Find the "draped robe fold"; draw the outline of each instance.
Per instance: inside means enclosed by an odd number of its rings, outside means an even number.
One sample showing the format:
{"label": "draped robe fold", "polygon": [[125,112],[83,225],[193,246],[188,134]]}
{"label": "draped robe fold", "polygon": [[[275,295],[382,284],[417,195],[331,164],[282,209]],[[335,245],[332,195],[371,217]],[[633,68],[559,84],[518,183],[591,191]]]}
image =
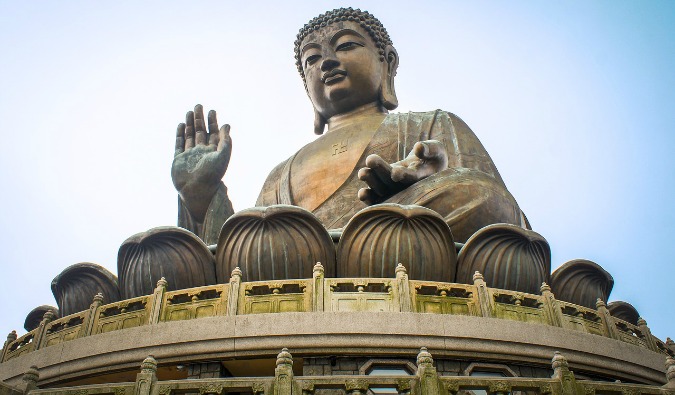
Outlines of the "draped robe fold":
{"label": "draped robe fold", "polygon": [[[446,147],[449,159],[448,168],[416,183],[386,200],[386,203],[415,204],[427,207],[441,214],[452,230],[455,241],[464,242],[477,230],[487,225],[497,223],[509,223],[529,228],[526,219],[512,195],[508,191],[496,167],[485,149],[473,132],[461,119],[452,113],[437,110],[432,112],[391,114],[387,115],[345,182],[317,208],[313,212],[328,229],[343,228],[354,214],[367,206],[357,198],[357,191],[367,185],[358,178],[358,170],[365,166],[366,156],[376,153],[389,163],[399,162],[408,155],[417,141],[438,140]],[[290,181],[293,176],[293,163],[297,153],[273,169],[264,184],[255,206],[267,206],[275,204],[295,205]]]}

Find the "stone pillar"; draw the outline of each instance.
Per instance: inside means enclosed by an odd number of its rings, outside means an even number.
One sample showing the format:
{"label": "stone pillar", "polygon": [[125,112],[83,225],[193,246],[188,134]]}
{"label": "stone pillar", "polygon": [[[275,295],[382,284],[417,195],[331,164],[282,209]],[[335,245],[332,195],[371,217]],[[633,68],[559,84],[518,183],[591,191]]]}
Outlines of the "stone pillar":
{"label": "stone pillar", "polygon": [[540,290],[549,318],[549,323],[554,326],[562,327],[564,321],[561,308],[554,296],[549,285],[545,282],[541,284]]}
{"label": "stone pillar", "polygon": [[324,312],[324,288],[325,284],[324,273],[324,268],[320,262],[317,262],[313,269],[312,297],[312,311],[317,312]]}
{"label": "stone pillar", "polygon": [[292,357],[287,348],[283,348],[281,352],[277,356],[275,372],[275,377],[273,387],[273,395],[293,395],[293,371],[292,367],[293,363]]}
{"label": "stone pillar", "polygon": [[235,267],[231,274],[229,285],[228,299],[226,315],[231,316],[237,315],[239,295],[242,273],[239,267]]}
{"label": "stone pillar", "polygon": [[474,285],[477,289],[478,305],[480,309],[481,316],[486,317],[494,317],[493,301],[487,288],[487,285],[482,274],[480,272],[476,271],[473,276]]}
{"label": "stone pillar", "polygon": [[0,362],[4,362],[6,355],[9,351],[9,347],[12,342],[16,341],[17,337],[17,334],[15,330],[12,330],[7,336],[7,338],[3,346],[2,350],[0,354]]}
{"label": "stone pillar", "polygon": [[646,321],[641,317],[637,320],[637,326],[643,335],[648,346],[652,351],[660,351],[648,326]]}
{"label": "stone pillar", "polygon": [[141,372],[137,374],[136,380],[134,388],[134,395],[149,395],[153,393],[153,388],[157,380],[156,374],[157,368],[157,362],[152,355],[145,358],[141,365]]}
{"label": "stone pillar", "polygon": [[413,312],[412,303],[412,296],[410,290],[409,280],[406,269],[400,262],[395,269],[397,286],[398,302],[401,312]]}
{"label": "stone pillar", "polygon": [[669,337],[667,337],[665,344],[667,348],[674,352],[675,352],[675,342]]}
{"label": "stone pillar", "polygon": [[93,298],[92,302],[85,316],[79,335],[79,337],[90,336],[94,331],[95,322],[98,316],[99,308],[103,303],[104,297],[102,293],[97,293]]}
{"label": "stone pillar", "polygon": [[669,356],[666,360],[665,366],[666,368],[666,377],[667,383],[663,386],[666,388],[675,390],[675,360],[674,358]]}
{"label": "stone pillar", "polygon": [[[42,320],[38,326],[35,331],[35,336],[33,340],[34,344],[34,349],[36,350],[42,348],[44,345],[46,334],[46,327],[55,317],[53,312],[48,310],[44,314]],[[87,323],[84,321],[83,325]]]}
{"label": "stone pillar", "polygon": [[21,384],[19,385],[19,389],[23,391],[24,394],[28,394],[32,390],[38,389],[37,383],[39,378],[39,371],[37,366],[33,365],[23,375]]}
{"label": "stone pillar", "polygon": [[607,308],[605,302],[599,297],[596,302],[596,307],[600,316],[605,327],[606,333],[610,338],[616,339],[620,338],[616,327],[614,319]]}
{"label": "stone pillar", "polygon": [[422,347],[417,357],[417,375],[419,382],[418,388],[416,392],[417,395],[441,395],[441,386],[436,369],[433,365],[433,360],[432,356],[428,351],[426,347]]}
{"label": "stone pillar", "polygon": [[556,351],[552,359],[552,365],[554,372],[552,378],[557,379],[561,385],[561,394],[566,395],[574,395],[577,391],[576,381],[573,373],[569,369],[568,362],[564,356],[560,352]]}
{"label": "stone pillar", "polygon": [[159,323],[162,317],[162,312],[164,301],[164,295],[168,287],[168,283],[163,276],[157,283],[155,289],[153,293],[152,304],[150,311],[149,320],[149,324],[152,325]]}

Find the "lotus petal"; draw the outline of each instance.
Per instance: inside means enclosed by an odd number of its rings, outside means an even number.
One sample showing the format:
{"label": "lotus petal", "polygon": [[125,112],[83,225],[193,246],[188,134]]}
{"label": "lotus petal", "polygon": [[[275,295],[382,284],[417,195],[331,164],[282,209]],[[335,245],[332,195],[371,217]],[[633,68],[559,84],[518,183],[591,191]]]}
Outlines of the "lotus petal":
{"label": "lotus petal", "polygon": [[41,322],[45,313],[49,311],[54,315],[54,319],[59,319],[59,311],[56,307],[48,305],[41,305],[32,310],[27,316],[25,320],[24,325],[25,330],[29,332],[38,327]]}
{"label": "lotus petal", "polygon": [[482,228],[469,238],[460,251],[458,259],[458,267],[457,282],[464,283],[472,283],[473,274],[477,271],[482,274],[488,286],[497,288],[537,294],[542,283],[548,281],[551,267],[551,254],[549,245],[545,238],[535,232],[510,224],[494,224]]}
{"label": "lotus petal", "polygon": [[118,271],[120,278],[120,290],[123,298],[126,299],[151,294],[156,286],[157,281],[164,277],[168,283],[168,290],[175,290],[215,284],[216,280],[213,255],[201,239],[187,230],[177,227],[158,227],[129,237],[121,246],[118,253]]}
{"label": "lotus petal", "polygon": [[607,308],[612,316],[621,320],[625,321],[634,325],[638,325],[638,321],[640,317],[639,313],[634,306],[627,302],[621,301],[614,301],[607,304]]}
{"label": "lotus petal", "polygon": [[402,263],[406,268],[410,279],[454,282],[457,259],[457,255],[451,231],[441,215],[430,209],[420,206],[387,203],[371,206],[360,211],[351,219],[345,227],[338,246],[338,277],[394,277],[397,264]]}
{"label": "lotus petal", "polygon": [[596,303],[598,298],[606,303],[614,284],[612,276],[599,265],[591,261],[582,259],[577,259],[565,263],[552,273],[550,286],[557,299],[562,300],[593,309],[596,309]]}
{"label": "lotus petal", "polygon": [[61,318],[88,309],[93,300],[93,297],[98,293],[102,293],[106,303],[112,303],[120,300],[120,296],[117,281],[117,277],[106,269],[99,265],[85,262],[72,265],[65,269],[58,275],[54,279],[51,284],[52,292],[56,300]]}
{"label": "lotus petal", "polygon": [[229,218],[222,227],[216,251],[216,274],[219,282],[227,282],[233,269],[240,266],[244,281],[261,281],[265,280],[311,278],[314,265],[318,262],[322,262],[327,277],[333,277],[335,273],[335,248],[330,235],[318,219],[310,212],[300,207],[285,205],[274,205],[266,207],[256,207],[237,212]]}

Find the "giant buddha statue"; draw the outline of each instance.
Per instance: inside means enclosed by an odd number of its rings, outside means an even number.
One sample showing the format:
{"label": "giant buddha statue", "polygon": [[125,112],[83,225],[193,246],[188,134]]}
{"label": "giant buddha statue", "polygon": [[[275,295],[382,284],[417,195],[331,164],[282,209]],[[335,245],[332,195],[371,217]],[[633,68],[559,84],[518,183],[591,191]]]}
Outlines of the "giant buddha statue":
{"label": "giant buddha statue", "polygon": [[[329,229],[342,228],[355,214],[369,205],[387,203],[424,206],[440,214],[451,229],[455,241],[464,242],[479,229],[489,224],[504,223],[528,228],[527,222],[515,199],[508,191],[492,159],[471,129],[457,115],[441,110],[416,113],[388,113],[399,105],[394,86],[399,58],[385,27],[369,12],[344,8],[326,12],[313,19],[300,30],[295,43],[296,65],[314,109],[315,116],[313,130],[320,137],[303,147],[271,171],[261,190],[256,206],[283,204],[298,206],[309,210]],[[193,231],[209,243],[215,243],[222,224],[233,212],[222,178],[227,168],[231,149],[228,124],[218,129],[215,110],[204,119],[202,106],[197,105],[178,127],[172,177],[179,194],[179,225]]]}
{"label": "giant buddha statue", "polygon": [[99,266],[88,263],[75,264],[56,277],[52,285],[61,315],[86,308],[91,292],[104,292],[108,298],[128,299],[152,293],[158,283],[168,284],[170,290],[227,283],[232,275],[247,281],[306,279],[321,271],[327,278],[361,278],[365,290],[368,278],[398,278],[405,272],[410,279],[464,284],[483,280],[492,287],[534,294],[552,289],[565,300],[593,309],[598,300],[606,304],[614,282],[612,276],[593,261],[571,260],[551,275],[551,253],[547,241],[531,228],[487,152],[471,129],[456,115],[440,110],[416,113],[388,113],[398,105],[394,84],[399,57],[386,30],[372,14],[348,8],[332,10],[313,19],[299,31],[295,44],[296,65],[314,109],[313,131],[319,136],[273,169],[262,187],[256,207],[234,213],[222,179],[228,167],[232,144],[229,124],[219,127],[214,110],[204,116],[202,105],[187,113],[186,122],[178,124],[172,178],[179,195],[178,227],[159,227],[129,237],[118,250],[118,278]]}

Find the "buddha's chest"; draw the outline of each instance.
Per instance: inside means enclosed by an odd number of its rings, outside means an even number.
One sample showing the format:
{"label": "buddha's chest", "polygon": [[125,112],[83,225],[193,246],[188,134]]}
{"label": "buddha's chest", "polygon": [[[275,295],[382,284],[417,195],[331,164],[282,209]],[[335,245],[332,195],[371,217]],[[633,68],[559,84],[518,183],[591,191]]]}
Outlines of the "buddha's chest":
{"label": "buddha's chest", "polygon": [[318,207],[324,202],[362,166],[359,162],[371,140],[374,130],[347,130],[342,132],[338,131],[329,133],[321,138],[303,148],[295,157],[291,166],[290,182],[293,201],[297,205],[312,211]]}

